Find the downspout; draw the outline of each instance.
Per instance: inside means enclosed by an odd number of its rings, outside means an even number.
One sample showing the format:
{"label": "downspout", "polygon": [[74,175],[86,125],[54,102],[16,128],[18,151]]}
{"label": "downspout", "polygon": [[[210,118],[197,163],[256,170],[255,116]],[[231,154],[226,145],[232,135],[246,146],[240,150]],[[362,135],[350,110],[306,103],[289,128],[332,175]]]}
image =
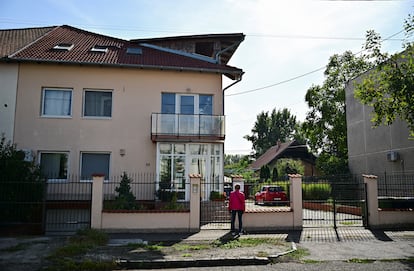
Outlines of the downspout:
{"label": "downspout", "polygon": [[[241,72],[236,81],[232,83],[226,87],[222,90],[222,101],[223,117],[224,115],[225,103],[224,96],[225,90],[226,90],[238,83],[242,80],[242,75],[243,77],[244,72]],[[224,169],[224,151],[225,141],[223,144],[223,171]],[[223,172],[224,174],[224,171]],[[224,175],[223,176],[224,178]]]}
{"label": "downspout", "polygon": [[226,90],[238,83],[242,80],[242,75],[243,77],[244,72],[241,72],[239,76],[238,77],[235,82],[232,83],[223,89],[222,92],[223,98],[222,96],[223,105],[223,109],[222,107],[223,111],[222,110],[224,116],[224,111],[225,113],[224,108],[225,110],[224,106],[225,102],[224,104],[224,94],[225,90]]}

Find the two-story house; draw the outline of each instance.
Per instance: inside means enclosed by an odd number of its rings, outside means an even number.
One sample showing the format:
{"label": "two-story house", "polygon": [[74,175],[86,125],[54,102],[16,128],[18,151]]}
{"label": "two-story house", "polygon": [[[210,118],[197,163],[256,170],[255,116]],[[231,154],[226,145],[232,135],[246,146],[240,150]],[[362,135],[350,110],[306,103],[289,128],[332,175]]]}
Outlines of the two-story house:
{"label": "two-story house", "polygon": [[225,129],[223,75],[237,82],[241,80],[244,71],[226,64],[244,39],[242,33],[186,36],[135,40],[125,40],[97,34],[69,26],[64,25],[55,27],[0,30],[1,53],[0,64],[0,130],[20,148],[32,154],[50,180],[67,181],[70,174],[79,175],[80,181],[89,180],[94,173],[104,174],[106,179],[126,173],[157,173],[154,182],[170,182],[172,189],[182,192],[183,198],[189,198],[188,174],[201,174],[205,183],[211,183],[210,190],[218,189],[223,181],[223,164]]}

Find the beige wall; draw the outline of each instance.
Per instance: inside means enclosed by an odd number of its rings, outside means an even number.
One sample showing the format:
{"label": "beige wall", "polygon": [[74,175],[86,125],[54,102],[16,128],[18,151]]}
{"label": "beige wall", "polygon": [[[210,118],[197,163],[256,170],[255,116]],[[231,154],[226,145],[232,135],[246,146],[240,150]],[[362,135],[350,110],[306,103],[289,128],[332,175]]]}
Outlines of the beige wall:
{"label": "beige wall", "polygon": [[[151,140],[151,113],[161,112],[161,92],[214,94],[213,114],[222,115],[223,106],[221,78],[221,74],[198,73],[101,67],[83,66],[76,65],[72,66],[35,64],[23,64],[20,70],[18,82],[15,130],[14,140],[20,148],[32,149],[36,154],[40,151],[69,151],[69,173],[79,174],[79,156],[82,151],[93,152],[111,152],[111,165],[110,174],[120,174],[124,171],[131,172],[155,172],[156,162],[156,145]],[[72,118],[50,118],[40,117],[42,87],[73,88],[72,107]],[[84,88],[113,90],[112,119],[83,119],[82,114],[82,100]],[[119,153],[120,149],[125,149],[126,154],[121,157]]]}
{"label": "beige wall", "polygon": [[4,134],[7,140],[13,141],[13,135],[15,114],[16,94],[17,88],[18,68],[18,64],[0,64],[0,136]]}

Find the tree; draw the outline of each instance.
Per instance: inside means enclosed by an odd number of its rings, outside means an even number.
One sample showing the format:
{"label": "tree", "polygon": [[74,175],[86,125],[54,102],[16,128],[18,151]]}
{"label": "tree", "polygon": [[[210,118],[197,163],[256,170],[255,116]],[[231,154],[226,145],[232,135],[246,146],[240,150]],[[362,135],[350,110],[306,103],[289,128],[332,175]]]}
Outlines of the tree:
{"label": "tree", "polygon": [[414,16],[409,15],[405,22],[405,26],[406,42],[403,44],[404,52],[390,56],[386,53],[381,52],[381,36],[372,30],[367,32],[367,39],[365,47],[368,53],[367,55],[376,66],[362,77],[361,83],[356,84],[355,91],[355,97],[360,100],[363,104],[373,107],[373,114],[372,121],[376,127],[382,124],[389,125],[393,123],[398,117],[402,120],[407,122],[409,130],[410,136],[414,138],[414,42],[408,42],[409,38],[414,32]]}
{"label": "tree", "polygon": [[296,117],[292,115],[289,110],[285,108],[285,109],[276,111],[274,108],[270,115],[269,112],[263,112],[257,115],[257,119],[252,130],[252,135],[246,135],[244,138],[252,142],[255,153],[256,158],[265,153],[268,149],[276,144],[278,140],[285,142],[294,139],[298,129],[298,125],[296,121]]}
{"label": "tree", "polygon": [[3,135],[0,141],[0,181],[11,182],[22,182],[37,181],[41,181],[41,176],[39,167],[32,161],[25,161],[25,153],[22,151],[17,149],[16,145],[6,141],[6,139]]}
{"label": "tree", "polygon": [[114,203],[115,209],[132,210],[137,209],[136,199],[134,195],[131,190],[131,185],[130,187],[131,180],[125,172],[122,174],[120,184],[119,186],[115,188],[115,190],[118,194],[115,199]]}
{"label": "tree", "polygon": [[[329,62],[324,73],[325,79],[322,85],[316,85],[309,88],[306,94],[305,99],[310,109],[302,126],[303,132],[308,141],[309,145],[313,151],[320,154],[324,161],[329,160],[329,157],[336,157],[331,160],[339,163],[332,168],[323,166],[323,164],[317,162],[318,167],[326,174],[344,173],[348,171],[347,162],[347,138],[345,96],[345,87],[347,82],[369,68],[370,64],[366,62],[364,56],[358,57],[351,52],[347,51],[341,55],[336,54],[330,57]],[[342,172],[332,172],[334,171],[340,170]]]}
{"label": "tree", "polygon": [[270,178],[270,170],[268,166],[267,165],[263,165],[260,169],[260,179],[264,181],[265,181]]}

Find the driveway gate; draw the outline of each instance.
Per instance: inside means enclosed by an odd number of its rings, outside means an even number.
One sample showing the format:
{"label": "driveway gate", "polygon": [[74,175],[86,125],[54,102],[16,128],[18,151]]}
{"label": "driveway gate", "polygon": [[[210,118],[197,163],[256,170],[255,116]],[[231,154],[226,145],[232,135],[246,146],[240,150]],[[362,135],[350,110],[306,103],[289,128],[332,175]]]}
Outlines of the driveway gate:
{"label": "driveway gate", "polygon": [[90,228],[91,218],[92,183],[93,182],[66,181],[68,182],[48,182],[45,205],[45,234],[70,234],[75,232],[80,229],[86,228]]}
{"label": "driveway gate", "polygon": [[366,217],[366,191],[362,176],[361,177],[349,175],[334,175],[336,176],[318,177],[304,177],[302,186],[303,192],[303,227],[332,227],[336,228],[342,226],[367,226]]}

